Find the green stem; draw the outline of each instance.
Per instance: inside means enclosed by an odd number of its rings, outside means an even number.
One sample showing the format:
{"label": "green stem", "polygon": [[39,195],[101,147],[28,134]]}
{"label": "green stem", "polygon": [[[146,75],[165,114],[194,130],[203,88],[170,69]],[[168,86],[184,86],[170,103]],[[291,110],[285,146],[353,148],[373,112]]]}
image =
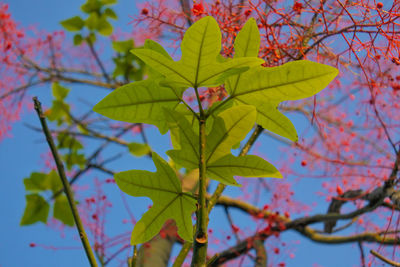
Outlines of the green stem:
{"label": "green stem", "polygon": [[55,161],[59,175],[63,185],[64,191],[68,200],[69,205],[71,209],[76,226],[87,257],[91,266],[96,267],[98,266],[85,231],[81,220],[74,200],[72,191],[69,183],[66,177],[64,166],[59,156],[54,142],[50,132],[48,128],[46,120],[42,110],[41,104],[36,96],[33,99],[35,109],[39,117],[43,131],[45,135]]}
{"label": "green stem", "polygon": [[135,244],[133,247],[133,255],[131,259],[131,262],[130,267],[136,267],[137,255],[137,247]]}
{"label": "green stem", "polygon": [[186,260],[187,255],[189,252],[193,244],[194,243],[189,242],[185,242],[182,247],[172,267],[180,267],[183,265],[185,258]]}
{"label": "green stem", "polygon": [[197,220],[196,227],[196,231],[195,235],[193,256],[191,266],[194,267],[201,267],[206,266],[207,247],[208,241],[207,233],[208,217],[208,212],[206,204],[207,183],[206,180],[206,120],[204,112],[200,104],[199,137],[200,144],[199,151],[200,149],[199,166],[199,184],[198,205],[198,209],[196,214]]}

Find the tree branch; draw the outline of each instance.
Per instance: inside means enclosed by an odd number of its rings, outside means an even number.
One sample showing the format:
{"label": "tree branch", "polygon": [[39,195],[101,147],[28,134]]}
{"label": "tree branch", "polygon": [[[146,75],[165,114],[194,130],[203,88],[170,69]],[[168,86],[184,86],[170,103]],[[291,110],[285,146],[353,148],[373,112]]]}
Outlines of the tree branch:
{"label": "tree branch", "polygon": [[49,130],[47,124],[44,114],[43,115],[41,104],[36,96],[33,99],[35,109],[37,113],[43,129],[47,141],[50,148],[56,164],[58,172],[64,188],[64,191],[67,197],[69,205],[71,209],[76,226],[87,257],[91,266],[93,267],[97,267],[97,263],[92,250],[81,220],[73,197],[73,194],[68,181],[65,173],[63,164],[58,154],[57,149]]}

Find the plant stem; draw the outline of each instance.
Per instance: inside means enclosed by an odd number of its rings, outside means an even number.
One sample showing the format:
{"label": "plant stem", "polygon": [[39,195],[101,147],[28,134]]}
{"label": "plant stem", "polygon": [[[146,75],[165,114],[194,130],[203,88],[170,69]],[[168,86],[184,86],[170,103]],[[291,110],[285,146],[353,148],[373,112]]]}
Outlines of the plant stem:
{"label": "plant stem", "polygon": [[202,109],[200,107],[199,134],[200,148],[199,150],[200,154],[199,161],[199,184],[198,205],[198,209],[196,214],[197,220],[196,227],[196,231],[195,235],[193,256],[191,266],[194,267],[201,267],[206,266],[207,247],[208,241],[207,233],[208,217],[208,212],[206,204],[207,183],[206,182],[206,120],[205,115]]}
{"label": "plant stem", "polygon": [[183,245],[172,267],[180,267],[184,264],[183,263],[193,244],[194,243],[188,242],[186,241]]}
{"label": "plant stem", "polygon": [[133,247],[133,255],[131,259],[131,262],[130,267],[136,267],[137,255],[137,247],[135,244]]}
{"label": "plant stem", "polygon": [[54,142],[50,132],[48,128],[46,120],[42,110],[41,104],[36,96],[33,99],[35,109],[37,113],[40,120],[43,131],[46,137],[47,142],[50,148],[56,164],[59,175],[63,185],[64,191],[68,200],[69,205],[71,209],[76,226],[87,257],[91,266],[96,267],[98,266],[85,231],[77,209],[70,186],[65,173],[64,166],[58,154],[57,149]]}

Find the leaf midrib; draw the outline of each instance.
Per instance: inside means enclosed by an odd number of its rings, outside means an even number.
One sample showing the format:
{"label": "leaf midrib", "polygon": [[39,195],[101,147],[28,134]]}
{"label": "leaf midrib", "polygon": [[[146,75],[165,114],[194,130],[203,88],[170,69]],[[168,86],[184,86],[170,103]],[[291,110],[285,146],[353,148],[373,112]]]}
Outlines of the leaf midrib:
{"label": "leaf midrib", "polygon": [[[173,198],[170,202],[163,206],[159,213],[156,213],[156,216],[149,222],[151,223],[146,224],[147,229],[148,228],[156,221],[158,217],[166,211],[172,204],[174,202],[180,197],[180,194],[179,194]],[[141,233],[140,237],[141,237],[146,234],[146,229]],[[157,205],[161,205],[159,204],[157,203]],[[139,236],[138,239],[140,239]]]}
{"label": "leaf midrib", "polygon": [[154,104],[162,102],[172,102],[177,101],[175,102],[179,102],[181,101],[177,98],[166,99],[150,101],[139,101],[134,103],[130,103],[113,105],[108,105],[103,107],[101,106],[98,107],[98,109],[103,109],[114,108],[132,106],[137,105]]}
{"label": "leaf midrib", "polygon": [[[122,177],[119,177],[119,179],[120,181],[130,185],[139,187],[151,190],[164,192],[166,193],[170,193],[178,195],[182,192],[180,192],[173,191],[166,189],[162,188],[158,188],[145,185],[134,183],[136,182],[126,180]],[[149,172],[153,175],[157,174],[155,173],[153,173]],[[151,198],[150,196],[144,195],[147,197]]]}

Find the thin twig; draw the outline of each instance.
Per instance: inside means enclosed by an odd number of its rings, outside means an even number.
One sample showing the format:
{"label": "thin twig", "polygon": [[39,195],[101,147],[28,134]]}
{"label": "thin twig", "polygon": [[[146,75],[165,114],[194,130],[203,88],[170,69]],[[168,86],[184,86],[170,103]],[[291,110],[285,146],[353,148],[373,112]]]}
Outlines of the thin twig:
{"label": "thin twig", "polygon": [[361,240],[359,243],[358,241],[358,245],[360,250],[361,263],[362,267],[366,267],[365,256],[362,243]]}
{"label": "thin twig", "polygon": [[96,61],[102,72],[104,77],[107,82],[108,83],[112,82],[111,81],[109,76],[105,69],[105,68],[100,59],[97,53],[94,48],[93,44],[88,37],[87,41],[89,48]]}
{"label": "thin twig", "polygon": [[97,267],[97,263],[85,231],[76,206],[74,201],[73,194],[68,181],[64,170],[64,166],[58,154],[55,144],[48,128],[46,120],[42,110],[41,104],[36,96],[33,99],[35,109],[37,113],[41,123],[47,141],[50,148],[56,164],[58,172],[64,188],[64,191],[67,197],[79,235],[85,251],[90,264],[93,267]]}
{"label": "thin twig", "polygon": [[391,265],[391,266],[400,267],[400,263],[393,261],[383,256],[377,252],[373,250],[370,250],[371,255],[372,254],[384,262]]}

